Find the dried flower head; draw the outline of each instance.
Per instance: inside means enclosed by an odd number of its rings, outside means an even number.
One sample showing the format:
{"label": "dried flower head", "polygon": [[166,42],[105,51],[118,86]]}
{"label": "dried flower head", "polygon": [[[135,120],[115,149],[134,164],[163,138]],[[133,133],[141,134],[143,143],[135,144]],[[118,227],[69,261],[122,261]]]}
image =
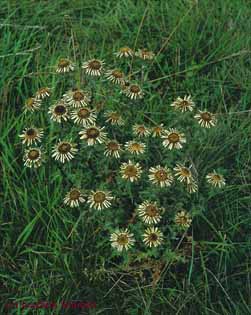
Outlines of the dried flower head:
{"label": "dried flower head", "polygon": [[194,116],[194,118],[198,120],[199,125],[203,127],[208,128],[212,127],[216,125],[217,121],[215,114],[213,114],[207,111],[200,111],[199,109],[199,113]]}
{"label": "dried flower head", "polygon": [[90,103],[91,97],[90,98],[90,93],[81,89],[74,89],[67,92],[67,93],[63,95],[63,99],[64,99],[66,103],[74,108],[79,108],[85,106],[86,106]]}
{"label": "dried flower head", "polygon": [[175,175],[180,182],[184,182],[186,184],[190,184],[194,181],[191,170],[191,165],[189,168],[182,164],[178,163],[177,163],[174,169],[175,173]]}
{"label": "dried flower head", "polygon": [[208,174],[206,177],[207,180],[209,184],[213,185],[211,186],[222,188],[226,183],[224,178],[223,175],[222,175],[218,173],[214,170],[213,172]]}
{"label": "dried flower head", "polygon": [[163,239],[163,233],[156,227],[150,227],[146,229],[144,234],[143,235],[143,241],[146,245],[147,246],[151,248],[152,247],[156,247],[160,245],[162,243]]}
{"label": "dried flower head", "polygon": [[160,137],[163,139],[163,146],[166,147],[171,150],[172,149],[180,149],[183,147],[183,143],[186,143],[186,139],[184,133],[179,132],[177,129],[171,128],[165,132],[165,134]]}
{"label": "dried flower head", "polygon": [[125,144],[125,149],[131,153],[134,154],[138,155],[139,154],[143,154],[145,151],[146,145],[144,143],[132,140],[133,141],[127,141]]}
{"label": "dried flower head", "polygon": [[138,57],[144,60],[152,60],[155,56],[154,52],[148,50],[144,48],[145,49],[140,49],[134,54]]}
{"label": "dried flower head", "polygon": [[68,141],[62,141],[58,140],[60,141],[55,145],[54,146],[52,152],[52,156],[55,160],[59,160],[61,163],[65,163],[66,160],[68,162],[73,159],[76,154],[78,150],[76,147],[76,144],[73,143]]}
{"label": "dried flower head", "polygon": [[107,80],[115,84],[124,85],[125,83],[125,76],[123,72],[117,69],[113,69],[115,70],[108,70],[105,75],[107,79]]}
{"label": "dried flower head", "polygon": [[151,132],[152,132],[152,136],[155,137],[160,137],[166,133],[166,129],[165,129],[163,124],[162,124],[152,127]]}
{"label": "dried flower head", "polygon": [[62,100],[49,107],[49,111],[48,111],[51,120],[60,123],[62,123],[62,121],[67,121],[69,118],[69,111],[68,107],[63,100]]}
{"label": "dried flower head", "polygon": [[32,143],[36,144],[40,142],[41,142],[41,138],[42,138],[44,133],[43,130],[43,129],[32,127],[28,128],[25,128],[21,134],[18,136],[22,139],[22,143],[25,144],[29,145],[27,146],[34,144]]}
{"label": "dried flower head", "polygon": [[120,172],[123,178],[131,182],[137,181],[140,177],[142,172],[142,169],[139,163],[133,163],[133,162],[129,160],[128,163],[122,163],[121,167],[120,168]]}
{"label": "dried flower head", "polygon": [[71,118],[75,124],[81,125],[84,127],[90,126],[95,124],[97,116],[97,114],[95,110],[88,107],[80,107],[82,108],[78,108],[71,111]]}
{"label": "dried flower head", "polygon": [[80,204],[85,202],[85,199],[83,194],[81,190],[77,188],[72,188],[66,195],[64,199],[64,204],[65,204],[71,207],[79,207]]}
{"label": "dried flower head", "polygon": [[135,126],[134,124],[132,128],[133,130],[133,134],[136,136],[141,137],[145,137],[149,136],[151,132],[150,129],[145,126],[146,125],[140,124],[135,124]]}
{"label": "dried flower head", "polygon": [[107,119],[106,118],[106,122],[111,124],[112,125],[116,125],[121,126],[125,124],[125,122],[120,113],[116,111],[108,111],[104,113],[104,115]]}
{"label": "dried flower head", "polygon": [[33,148],[26,149],[23,157],[24,165],[30,168],[37,168],[41,165],[44,160],[43,153],[41,149],[39,148],[31,147]]}
{"label": "dried flower head", "polygon": [[194,193],[198,191],[198,184],[194,181],[196,180],[192,180],[189,184],[186,184],[186,188],[189,193]]}
{"label": "dried flower head", "polygon": [[161,216],[164,211],[164,209],[159,207],[158,206],[156,202],[151,202],[147,200],[140,204],[137,210],[139,215],[144,223],[149,224],[156,224],[161,220]]}
{"label": "dried flower head", "polygon": [[129,58],[127,57],[132,57],[133,55],[134,54],[132,49],[128,47],[123,47],[121,48],[115,53],[116,57],[123,58],[121,57]]}
{"label": "dried flower head", "polygon": [[170,169],[166,167],[162,167],[159,165],[155,167],[151,167],[149,170],[149,180],[154,184],[161,187],[161,188],[170,186],[172,183],[174,179]]}
{"label": "dried flower head", "polygon": [[192,222],[192,220],[190,216],[186,211],[182,210],[180,211],[175,215],[175,219],[174,220],[177,225],[183,228],[189,228]]}
{"label": "dried flower head", "polygon": [[136,84],[132,84],[130,85],[124,89],[122,89],[122,91],[125,95],[133,100],[139,99],[143,98],[144,94],[140,86]]}
{"label": "dried flower head", "polygon": [[111,246],[116,249],[120,252],[124,250],[128,250],[135,242],[135,240],[133,234],[129,232],[127,228],[125,229],[118,229],[113,233],[110,235]]}
{"label": "dried flower head", "polygon": [[99,210],[101,210],[105,208],[109,208],[111,205],[111,201],[115,198],[113,197],[112,197],[110,192],[108,191],[104,192],[106,191],[97,190],[99,191],[91,191],[90,195],[88,197],[87,202],[90,206],[92,208]]}
{"label": "dried flower head", "polygon": [[105,145],[106,145],[104,153],[105,156],[111,156],[117,158],[121,157],[120,156],[120,154],[123,150],[121,144],[120,144],[115,140],[110,140],[108,141],[107,141]]}
{"label": "dried flower head", "polygon": [[130,86],[130,81],[129,80],[125,80],[124,84],[120,86],[121,89],[121,93],[125,93],[127,88]]}
{"label": "dried flower head", "polygon": [[183,97],[185,98],[178,97],[170,106],[175,107],[173,108],[182,112],[191,111],[193,111],[195,105],[193,101],[192,100],[191,95],[187,96]]}
{"label": "dried flower head", "polygon": [[104,129],[104,127],[100,127],[95,125],[93,125],[83,129],[83,130],[79,132],[80,138],[81,139],[85,139],[83,140],[87,141],[87,145],[91,146],[97,143],[101,143],[100,144],[105,142],[107,138],[107,133],[103,131]]}
{"label": "dried flower head", "polygon": [[82,67],[85,71],[87,75],[96,76],[101,76],[101,75],[103,71],[104,61],[103,61],[96,59],[92,59],[88,61],[83,63]]}
{"label": "dried flower head", "polygon": [[35,97],[38,99],[44,99],[50,96],[51,94],[51,89],[47,87],[42,87],[44,88],[41,88],[36,92]]}
{"label": "dried flower head", "polygon": [[41,100],[40,100],[36,98],[31,97],[29,98],[25,101],[24,110],[24,112],[33,112],[40,109],[41,104]]}
{"label": "dried flower head", "polygon": [[56,72],[59,73],[64,73],[74,71],[75,65],[70,60],[65,58],[61,58],[58,62]]}

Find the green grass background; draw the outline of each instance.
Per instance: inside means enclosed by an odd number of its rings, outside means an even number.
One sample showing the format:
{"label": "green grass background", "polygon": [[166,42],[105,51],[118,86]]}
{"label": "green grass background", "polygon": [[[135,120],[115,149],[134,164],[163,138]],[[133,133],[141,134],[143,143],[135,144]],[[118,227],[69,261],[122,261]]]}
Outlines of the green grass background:
{"label": "green grass background", "polygon": [[[229,0],[173,1],[169,0],[149,1],[120,0],[116,1],[61,1],[2,1],[0,8],[0,70],[1,163],[0,222],[0,278],[1,314],[7,314],[3,304],[13,301],[20,302],[89,300],[97,303],[97,309],[87,310],[82,314],[157,314],[209,314],[240,315],[251,314],[251,294],[250,271],[251,265],[250,244],[251,219],[250,204],[251,155],[250,140],[251,66],[250,5],[249,1]],[[168,121],[170,113],[169,104],[177,96],[191,93],[199,109],[206,107],[211,111],[221,113],[219,126],[206,135],[197,132],[191,142],[190,151],[196,159],[196,165],[203,168],[203,176],[210,170],[219,166],[224,169],[228,185],[224,191],[212,192],[199,201],[204,211],[195,219],[193,234],[195,240],[199,241],[201,249],[195,260],[193,254],[188,263],[180,266],[172,266],[165,272],[156,288],[140,283],[137,278],[130,277],[120,272],[100,272],[93,281],[85,272],[96,274],[104,266],[109,266],[109,248],[101,243],[104,236],[97,232],[100,227],[95,220],[59,207],[65,193],[61,173],[52,163],[37,173],[24,168],[22,162],[22,149],[18,136],[26,123],[22,110],[24,100],[43,85],[57,85],[57,79],[51,74],[58,57],[68,57],[81,61],[94,57],[105,59],[107,63],[114,64],[113,51],[124,45],[150,48],[155,52],[162,51],[158,61],[149,70],[148,76],[153,82],[147,94],[153,93],[145,104],[137,110],[136,116],[140,119],[144,113],[150,113],[156,121]],[[8,314],[52,314],[47,309],[19,311],[11,308]],[[110,100],[105,106],[109,108],[117,108]],[[66,314],[80,314],[72,310]],[[62,315],[62,310],[53,313]],[[101,96],[96,101],[104,101]]]}

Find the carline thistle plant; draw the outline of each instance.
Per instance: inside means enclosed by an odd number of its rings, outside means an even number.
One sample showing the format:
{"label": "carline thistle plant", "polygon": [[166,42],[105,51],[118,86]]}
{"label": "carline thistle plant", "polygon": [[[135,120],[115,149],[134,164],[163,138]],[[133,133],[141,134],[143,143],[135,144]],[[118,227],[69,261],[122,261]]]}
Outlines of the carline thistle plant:
{"label": "carline thistle plant", "polygon": [[[193,223],[195,205],[190,197],[201,194],[200,185],[203,181],[208,189],[223,189],[226,184],[223,174],[216,169],[212,169],[207,172],[197,169],[188,150],[191,134],[187,132],[183,122],[186,117],[194,122],[190,129],[203,128],[207,133],[210,128],[215,128],[219,122],[216,114],[210,112],[205,108],[197,109],[194,99],[190,94],[176,95],[169,102],[168,110],[178,117],[175,121],[182,117],[180,125],[161,117],[156,122],[154,116],[144,114],[144,104],[154,92],[147,80],[147,66],[157,55],[144,47],[134,50],[126,46],[119,49],[113,54],[114,64],[110,66],[105,60],[92,57],[82,62],[80,67],[68,58],[60,58],[56,64],[54,76],[64,83],[60,97],[55,98],[55,86],[41,87],[24,101],[23,109],[27,122],[19,134],[23,148],[23,159],[25,167],[31,172],[37,172],[49,162],[61,169],[71,163],[71,179],[76,175],[77,181],[73,183],[65,179],[63,188],[62,206],[72,209],[87,209],[98,216],[102,216],[108,219],[103,226],[106,240],[115,256],[131,253],[130,257],[136,257],[141,252],[158,259],[164,257],[166,249],[173,249],[172,239],[174,235],[178,236],[182,233],[188,233]],[[113,101],[100,110],[97,105],[97,100],[93,86],[100,86],[108,93],[103,96],[112,95]],[[37,113],[43,113],[43,122],[47,119],[49,125],[53,125],[53,134],[49,138],[48,125],[35,124]],[[81,162],[88,155],[88,162],[98,161],[99,169],[105,173],[100,175],[96,167],[90,168],[87,163]],[[91,178],[88,186],[82,188],[81,174],[87,174]],[[77,81],[72,85],[75,72],[77,77],[84,76],[84,87]],[[129,70],[133,57],[135,67],[140,67],[140,71]],[[186,200],[186,208],[178,203],[180,195]],[[106,180],[107,170],[113,175]],[[123,196],[130,196],[130,204]],[[145,71],[143,77],[141,71]]]}

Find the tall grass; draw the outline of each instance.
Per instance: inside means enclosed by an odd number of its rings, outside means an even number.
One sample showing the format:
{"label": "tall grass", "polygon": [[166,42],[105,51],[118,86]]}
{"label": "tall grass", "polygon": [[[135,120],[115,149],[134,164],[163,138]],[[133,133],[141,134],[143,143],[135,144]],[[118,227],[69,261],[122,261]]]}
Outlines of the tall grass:
{"label": "tall grass", "polygon": [[[130,0],[108,1],[42,1],[36,2],[23,0],[18,2],[2,1],[0,9],[0,65],[1,70],[0,83],[1,99],[0,103],[1,129],[0,139],[1,151],[0,234],[1,238],[0,261],[0,276],[1,314],[7,314],[4,304],[9,302],[66,301],[78,300],[87,301],[96,301],[98,308],[89,310],[89,314],[207,314],[231,314],[235,315],[251,314],[250,261],[250,201],[251,158],[250,143],[251,126],[250,121],[251,81],[250,54],[251,50],[250,17],[251,10],[248,3],[240,0],[204,1],[134,1]],[[187,260],[176,263],[173,259],[172,254],[156,286],[143,283],[142,278],[134,277],[119,269],[110,257],[105,236],[101,232],[101,222],[97,223],[94,217],[71,213],[67,209],[59,208],[63,199],[62,172],[51,163],[42,171],[38,173],[25,169],[22,162],[22,150],[18,136],[26,124],[22,109],[25,98],[31,95],[42,85],[55,86],[60,85],[52,74],[57,58],[66,56],[78,61],[83,61],[93,56],[104,59],[112,65],[114,61],[112,54],[116,49],[125,45],[149,48],[161,54],[157,62],[152,63],[148,75],[152,83],[146,90],[152,94],[151,101],[136,109],[135,115],[139,118],[149,114],[158,122],[169,121],[170,113],[169,104],[177,96],[192,93],[198,107],[220,113],[221,127],[210,131],[207,135],[196,133],[190,145],[191,155],[195,158],[194,163],[206,172],[219,165],[226,171],[227,189],[222,192],[211,192],[199,201],[199,207],[203,210],[193,225],[193,242],[188,247]],[[8,314],[50,314],[47,309],[18,311],[14,308],[8,310]],[[101,95],[96,102],[104,102],[107,108],[115,108],[112,100],[103,100]],[[44,122],[41,115],[36,122]],[[55,314],[62,314],[61,310],[55,310]],[[66,314],[76,314],[73,309]],[[150,275],[145,271],[144,278]]]}

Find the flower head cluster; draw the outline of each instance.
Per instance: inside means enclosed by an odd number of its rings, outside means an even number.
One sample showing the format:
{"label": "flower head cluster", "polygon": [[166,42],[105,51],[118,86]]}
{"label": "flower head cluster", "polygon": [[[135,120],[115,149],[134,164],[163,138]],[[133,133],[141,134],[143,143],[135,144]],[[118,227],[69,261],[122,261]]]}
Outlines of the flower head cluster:
{"label": "flower head cluster", "polygon": [[[200,172],[190,156],[189,143],[192,137],[197,138],[189,130],[194,120],[196,133],[202,127],[207,129],[217,125],[216,115],[206,110],[197,110],[192,96],[177,97],[170,105],[174,110],[171,116],[182,116],[181,121],[191,117],[189,124],[179,127],[176,119],[171,118],[168,126],[167,121],[155,122],[151,114],[153,110],[142,113],[139,107],[144,105],[143,99],[150,94],[143,83],[147,77],[143,72],[149,60],[157,59],[159,54],[145,48],[135,50],[126,46],[115,52],[119,66],[108,67],[106,61],[94,57],[81,63],[80,81],[78,85],[69,86],[75,76],[71,72],[76,71],[78,65],[67,58],[59,59],[55,69],[60,82],[67,78],[64,91],[60,91],[55,87],[42,87],[24,101],[25,117],[29,117],[28,124],[21,129],[19,136],[24,149],[23,162],[27,168],[40,168],[47,156],[66,177],[63,184],[69,185],[67,175],[73,178],[76,165],[78,174],[76,181],[64,194],[62,202],[67,208],[88,208],[90,213],[94,213],[100,216],[119,214],[117,219],[107,225],[111,247],[120,253],[131,249],[139,243],[137,237],[141,234],[141,245],[150,252],[156,251],[163,246],[170,230],[187,229],[191,226],[193,217],[191,212],[175,206],[176,195],[186,191],[184,198],[191,198],[190,194],[199,192]],[[205,178],[208,185],[217,189],[226,186],[225,176],[213,169]],[[119,220],[123,207],[127,207],[126,220],[120,223],[113,229],[110,225]],[[131,69],[134,61],[139,64],[143,63],[141,77]],[[47,113],[43,119],[34,118],[38,111]],[[49,121],[42,129],[37,122],[45,119]],[[100,90],[95,94],[95,88],[103,84],[109,88]],[[153,114],[169,116],[161,110]],[[107,98],[105,102],[99,100],[104,94]],[[42,145],[48,139],[49,145]],[[135,222],[135,227],[130,226],[131,222]],[[184,163],[180,158],[184,154]],[[46,153],[44,147],[51,151]],[[98,182],[101,177],[102,183]]]}

